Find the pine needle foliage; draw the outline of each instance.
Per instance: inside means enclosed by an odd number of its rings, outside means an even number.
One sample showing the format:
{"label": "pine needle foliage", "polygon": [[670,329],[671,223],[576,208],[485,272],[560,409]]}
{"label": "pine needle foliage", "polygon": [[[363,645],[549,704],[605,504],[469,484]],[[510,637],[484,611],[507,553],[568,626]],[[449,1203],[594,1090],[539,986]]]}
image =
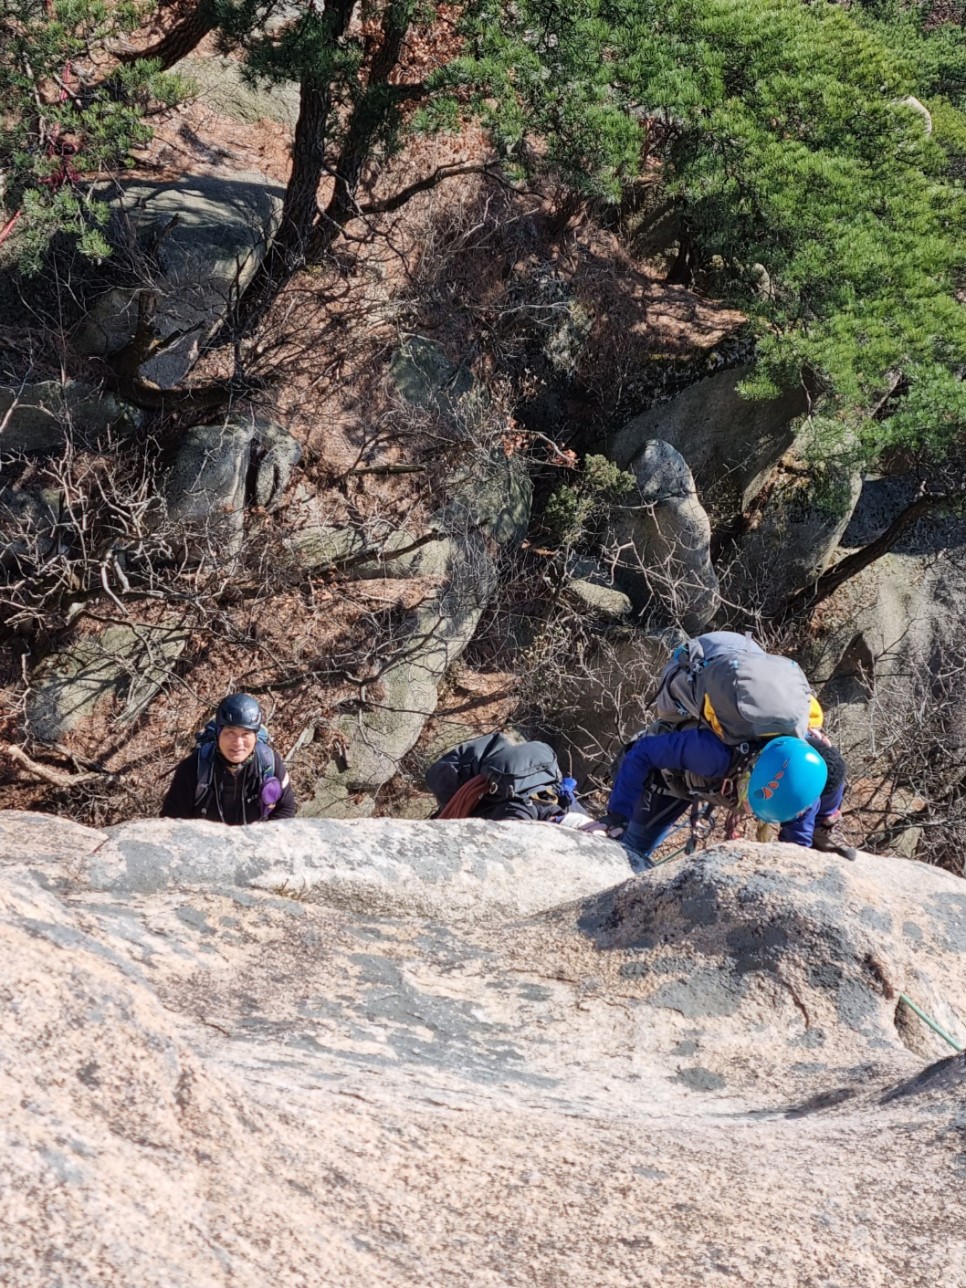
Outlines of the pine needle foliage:
{"label": "pine needle foliage", "polygon": [[[745,388],[747,396],[767,396],[804,379],[853,435],[856,425],[874,452],[877,440],[926,442],[940,450],[961,433],[966,405],[960,372],[966,359],[966,313],[959,298],[966,248],[966,204],[957,159],[966,156],[962,31],[932,26],[917,7],[883,4],[875,11],[785,0],[518,0],[509,6],[487,0],[466,11],[467,54],[438,74],[436,114],[462,97],[487,123],[503,157],[522,172],[555,176],[582,195],[614,200],[647,159],[656,160],[679,207],[698,282],[750,316],[760,338],[758,366]],[[886,432],[866,418],[898,381],[908,395]],[[920,110],[904,100],[924,96],[934,118],[930,135]]]}
{"label": "pine needle foliage", "polygon": [[561,547],[570,549],[585,539],[596,521],[608,513],[614,505],[623,501],[636,485],[635,476],[604,456],[588,455],[584,460],[580,471],[572,482],[559,486],[549,498],[542,517],[543,525],[549,537]]}
{"label": "pine needle foliage", "polygon": [[[966,313],[956,295],[966,255],[966,202],[962,186],[950,176],[943,138],[927,135],[922,116],[902,100],[919,88],[908,63],[892,54],[878,32],[862,26],[837,6],[803,6],[796,0],[705,0],[687,5],[698,62],[711,69],[702,106],[684,117],[667,159],[703,262],[719,266],[713,286],[749,312],[762,334],[758,372],[748,391],[767,395],[805,373],[830,399],[859,415],[877,405],[890,384],[901,378],[910,392],[929,383],[933,405],[966,406],[959,371],[966,357]],[[906,414],[891,427],[891,437],[925,436],[940,444],[955,421],[916,427]],[[748,265],[766,269],[769,287],[752,295],[745,277]]]}
{"label": "pine needle foliage", "polygon": [[91,197],[91,179],[112,175],[129,164],[131,150],[147,142],[151,135],[148,117],[153,110],[174,103],[184,88],[176,77],[160,75],[151,63],[137,62],[100,77],[106,47],[145,21],[148,7],[126,0],[0,0],[0,199],[4,225],[14,219],[7,245],[27,272],[38,270],[51,237],[61,232],[75,238],[82,253],[97,259],[111,253],[101,230],[106,220],[106,206]]}

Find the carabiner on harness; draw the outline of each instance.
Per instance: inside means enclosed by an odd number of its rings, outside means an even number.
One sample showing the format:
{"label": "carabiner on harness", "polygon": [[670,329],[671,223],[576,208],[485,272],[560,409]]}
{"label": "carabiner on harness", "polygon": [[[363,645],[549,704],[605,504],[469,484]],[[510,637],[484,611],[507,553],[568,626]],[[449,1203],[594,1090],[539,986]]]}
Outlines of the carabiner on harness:
{"label": "carabiner on harness", "polygon": [[714,806],[709,802],[704,802],[697,800],[691,804],[689,823],[690,834],[683,851],[688,856],[695,852],[700,842],[706,841],[711,835],[715,827],[714,812]]}

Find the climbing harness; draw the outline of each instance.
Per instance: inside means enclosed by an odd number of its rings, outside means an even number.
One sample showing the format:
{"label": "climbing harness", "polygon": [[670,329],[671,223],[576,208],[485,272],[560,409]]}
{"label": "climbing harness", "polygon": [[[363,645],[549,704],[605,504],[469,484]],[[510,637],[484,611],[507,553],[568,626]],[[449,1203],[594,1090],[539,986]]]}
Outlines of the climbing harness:
{"label": "climbing harness", "polygon": [[651,862],[651,867],[657,867],[683,854],[689,856],[696,851],[700,843],[708,840],[713,833],[715,827],[714,806],[709,802],[694,801],[691,807],[687,821],[678,822],[669,829],[668,835],[687,827],[689,836],[684,844],[669,854]]}

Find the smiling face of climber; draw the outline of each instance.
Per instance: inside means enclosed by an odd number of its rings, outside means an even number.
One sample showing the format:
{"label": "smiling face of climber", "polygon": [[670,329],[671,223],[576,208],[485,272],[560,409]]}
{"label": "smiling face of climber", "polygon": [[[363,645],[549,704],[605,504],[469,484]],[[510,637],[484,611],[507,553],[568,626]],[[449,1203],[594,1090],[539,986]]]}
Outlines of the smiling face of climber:
{"label": "smiling face of climber", "polygon": [[236,726],[229,725],[222,728],[218,735],[218,749],[225,760],[232,764],[241,764],[253,753],[257,738],[256,731]]}
{"label": "smiling face of climber", "polygon": [[229,696],[220,703],[215,715],[218,749],[221,755],[229,764],[240,765],[253,753],[261,725],[262,713],[257,700],[249,694],[237,693]]}

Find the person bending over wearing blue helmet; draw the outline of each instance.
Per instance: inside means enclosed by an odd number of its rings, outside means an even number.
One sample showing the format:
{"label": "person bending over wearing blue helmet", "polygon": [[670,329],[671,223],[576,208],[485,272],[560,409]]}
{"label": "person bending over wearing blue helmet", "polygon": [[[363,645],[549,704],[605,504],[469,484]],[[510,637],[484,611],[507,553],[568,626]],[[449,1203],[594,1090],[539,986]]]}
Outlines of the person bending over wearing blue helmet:
{"label": "person bending over wearing blue helmet", "polygon": [[841,754],[816,730],[803,738],[782,736],[768,741],[750,760],[722,741],[708,728],[689,728],[641,735],[623,754],[603,822],[609,836],[622,841],[636,871],[651,866],[649,858],[671,827],[696,799],[733,807],[744,806],[760,821],[780,824],[779,840],[855,859],[856,851],[844,841],[837,828],[845,788],[846,766]]}

